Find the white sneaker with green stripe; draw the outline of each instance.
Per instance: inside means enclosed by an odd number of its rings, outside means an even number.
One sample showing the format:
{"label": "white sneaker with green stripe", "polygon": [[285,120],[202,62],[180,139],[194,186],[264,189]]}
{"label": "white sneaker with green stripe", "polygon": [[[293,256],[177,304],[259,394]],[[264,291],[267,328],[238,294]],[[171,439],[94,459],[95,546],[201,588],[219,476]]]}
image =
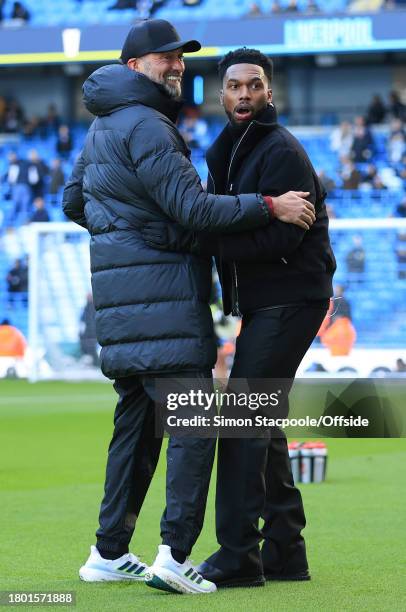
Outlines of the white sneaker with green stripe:
{"label": "white sneaker with green stripe", "polygon": [[170,547],[166,545],[160,545],[158,554],[153,565],[147,571],[145,575],[145,583],[150,587],[165,591],[172,593],[189,594],[202,594],[215,592],[217,589],[215,584],[204,579],[192,565],[188,558],[182,565],[172,558]]}
{"label": "white sneaker with green stripe", "polygon": [[131,553],[127,553],[116,559],[112,560],[104,559],[100,554],[96,546],[91,546],[91,552],[89,557],[85,564],[79,569],[79,576],[83,581],[90,582],[113,581],[144,581],[146,572],[148,568],[138,557]]}

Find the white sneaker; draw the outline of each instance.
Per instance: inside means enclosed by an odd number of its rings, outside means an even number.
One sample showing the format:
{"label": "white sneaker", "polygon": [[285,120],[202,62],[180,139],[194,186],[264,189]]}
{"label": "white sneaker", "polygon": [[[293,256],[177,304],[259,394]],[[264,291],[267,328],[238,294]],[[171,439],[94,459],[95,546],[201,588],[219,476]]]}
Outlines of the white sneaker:
{"label": "white sneaker", "polygon": [[160,545],[158,554],[153,565],[147,571],[145,575],[145,583],[150,587],[173,593],[192,594],[201,594],[215,592],[217,589],[215,584],[204,579],[192,565],[188,558],[182,565],[172,558],[170,547],[166,545]]}
{"label": "white sneaker", "polygon": [[81,580],[88,582],[111,581],[144,581],[146,572],[148,567],[138,559],[138,557],[131,553],[125,554],[114,560],[104,559],[100,554],[96,546],[91,546],[91,552],[89,557],[85,564],[79,569],[79,576]]}

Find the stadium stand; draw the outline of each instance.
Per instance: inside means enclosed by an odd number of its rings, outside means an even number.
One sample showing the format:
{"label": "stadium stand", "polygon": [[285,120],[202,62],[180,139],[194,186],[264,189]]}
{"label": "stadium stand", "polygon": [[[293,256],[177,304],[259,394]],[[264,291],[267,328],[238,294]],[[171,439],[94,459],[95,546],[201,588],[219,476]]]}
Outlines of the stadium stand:
{"label": "stadium stand", "polygon": [[[401,314],[402,303],[406,302],[406,284],[403,259],[404,248],[395,229],[379,232],[371,230],[361,230],[365,255],[365,272],[361,275],[348,272],[345,263],[354,236],[359,230],[331,232],[338,265],[335,282],[346,286],[346,296],[352,307],[353,321],[357,331],[357,346],[378,345],[382,347],[394,347],[406,342],[406,323]],[[388,146],[392,132],[389,124],[371,127],[374,144],[373,157],[366,163],[355,164],[361,178],[360,188],[355,190],[343,189],[342,165],[339,153],[331,149],[331,136],[334,128],[326,126],[291,128],[305,147],[317,170],[328,176],[335,188],[328,193],[328,203],[331,216],[338,219],[383,218],[402,216],[402,203],[405,199],[406,179],[403,162],[391,163]],[[29,153],[34,148],[49,168],[57,155],[57,128],[47,133],[35,128],[28,138],[22,134],[2,134],[0,142],[0,175],[3,179],[0,188],[0,238],[3,246],[0,257],[0,315],[10,317],[10,311],[5,276],[16,258],[24,256],[28,251],[29,227],[12,220],[13,203],[7,182],[8,154],[14,150],[20,159],[28,159]],[[67,340],[77,333],[77,313],[83,305],[83,295],[86,291],[88,260],[86,250],[72,250],[70,243],[55,244],[54,256],[47,255],[43,263],[43,289],[48,296],[49,316],[56,316],[63,324]],[[215,138],[223,124],[218,118],[199,120],[199,136],[194,137],[186,114],[185,127],[188,131],[187,138],[193,142],[192,159],[204,182],[207,175],[204,159],[204,147]],[[85,136],[87,125],[76,125],[71,127],[72,137],[72,149],[61,162],[64,175],[68,176]],[[45,206],[52,222],[65,221],[61,208],[61,188],[55,196],[49,193],[49,176],[46,176]],[[23,333],[27,334],[27,309],[23,299],[13,307],[12,321]],[[372,163],[381,179],[383,188],[378,190],[365,178]],[[67,309],[58,296],[62,286],[69,287],[71,307]],[[390,325],[382,329],[375,324],[381,316],[390,314]],[[77,277],[69,272],[77,257],[82,274]],[[204,134],[204,140],[199,142],[200,134]],[[406,152],[403,141],[403,157]],[[207,130],[202,125],[206,120]]]}
{"label": "stadium stand", "polygon": [[[156,3],[143,1],[134,2],[134,8],[111,10],[115,3],[111,0],[60,0],[53,2],[46,0],[24,0],[23,4],[30,12],[30,25],[58,25],[128,23],[137,18],[145,18],[152,14],[156,18],[169,19],[176,21],[226,17],[230,19],[236,19],[252,14],[252,0],[224,0],[220,3],[216,0],[205,0],[193,6],[186,6],[182,0],[172,0]],[[357,3],[349,3],[345,0],[320,0],[316,1],[298,0],[297,3],[290,0],[282,0],[275,2],[268,0],[263,0],[255,3],[258,9],[252,16],[256,16],[284,12],[323,13],[340,13],[357,10]],[[378,10],[384,6],[384,2],[380,0],[378,2],[358,4],[358,10]],[[6,0],[3,11],[5,21],[10,19],[14,2],[12,0]]]}

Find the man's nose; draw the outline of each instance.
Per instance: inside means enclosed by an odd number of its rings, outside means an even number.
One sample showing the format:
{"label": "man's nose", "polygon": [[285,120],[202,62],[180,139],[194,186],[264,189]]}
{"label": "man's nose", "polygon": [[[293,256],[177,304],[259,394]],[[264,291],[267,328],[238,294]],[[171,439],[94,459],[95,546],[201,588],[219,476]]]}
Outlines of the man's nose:
{"label": "man's nose", "polygon": [[242,86],[240,89],[240,93],[239,97],[241,101],[242,100],[250,99],[251,97],[250,91],[248,87],[246,86]]}
{"label": "man's nose", "polygon": [[172,70],[175,70],[178,71],[182,76],[184,72],[184,65],[182,60],[178,58],[179,59],[174,60],[172,64]]}

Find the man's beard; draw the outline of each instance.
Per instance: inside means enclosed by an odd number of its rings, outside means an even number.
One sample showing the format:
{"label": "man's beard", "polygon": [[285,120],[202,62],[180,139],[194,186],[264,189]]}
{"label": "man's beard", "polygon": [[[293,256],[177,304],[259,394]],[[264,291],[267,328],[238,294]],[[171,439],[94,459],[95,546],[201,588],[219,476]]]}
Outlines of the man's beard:
{"label": "man's beard", "polygon": [[180,83],[175,85],[176,84],[172,85],[165,80],[159,83],[160,84],[161,84],[170,97],[178,101],[181,97],[182,92]]}
{"label": "man's beard", "polygon": [[[158,84],[162,86],[170,98],[177,100],[181,99],[182,92],[181,87],[181,83],[176,82],[172,84],[167,81],[165,77],[163,79],[159,80],[154,76],[148,64],[146,64],[144,69],[144,73],[149,79]],[[170,75],[173,76],[179,76],[177,75]]]}
{"label": "man's beard", "polygon": [[268,108],[268,104],[266,102],[264,105],[256,110],[250,118],[249,120],[243,121],[236,121],[234,118],[233,112],[229,111],[225,111],[231,125],[236,132],[240,131],[243,132],[247,128],[251,121],[258,119]]}

